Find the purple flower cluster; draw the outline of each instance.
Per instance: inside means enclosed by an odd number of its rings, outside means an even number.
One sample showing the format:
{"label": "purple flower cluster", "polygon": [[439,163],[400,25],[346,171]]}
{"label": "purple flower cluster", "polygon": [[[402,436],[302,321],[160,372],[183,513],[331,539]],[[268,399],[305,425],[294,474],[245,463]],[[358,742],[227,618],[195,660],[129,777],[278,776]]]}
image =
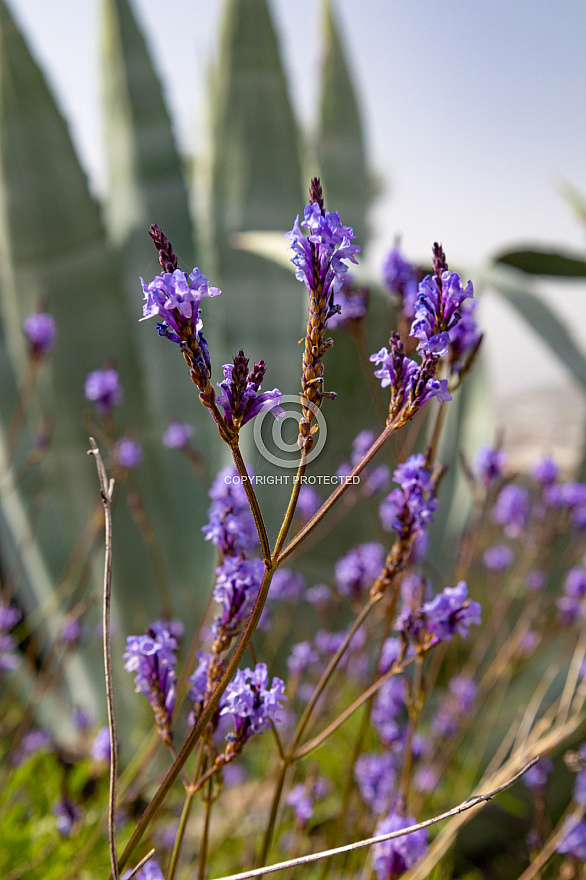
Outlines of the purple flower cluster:
{"label": "purple flower cluster", "polygon": [[105,726],[100,729],[97,734],[92,743],[90,753],[92,758],[98,762],[109,763],[111,755],[111,744],[109,727]]}
{"label": "purple flower cluster", "polygon": [[144,694],[153,707],[157,726],[161,735],[165,742],[170,742],[171,736],[170,730],[171,720],[176,698],[176,674],[175,669],[176,663],[177,639],[181,637],[183,630],[182,624],[178,621],[167,621],[161,620],[153,623],[144,636],[128,636],[126,650],[123,656],[125,670],[135,673],[135,681],[136,691]]}
{"label": "purple flower cluster", "polygon": [[383,266],[383,278],[385,285],[390,292],[398,295],[401,299],[401,310],[405,318],[411,321],[415,316],[419,282],[421,275],[414,265],[404,257],[397,242],[387,256]]}
{"label": "purple flower cluster", "polygon": [[495,448],[488,445],[483,445],[477,449],[474,461],[474,469],[482,485],[486,491],[490,490],[503,476],[503,472],[506,465],[506,454],[499,448]]}
{"label": "purple flower cluster", "polygon": [[212,654],[201,652],[197,652],[198,665],[192,675],[187,679],[192,686],[188,697],[195,703],[200,703],[205,700],[208,687],[210,666],[213,660]]}
{"label": "purple flower cluster", "polygon": [[255,364],[252,370],[248,371],[249,360],[241,350],[232,363],[223,366],[224,381],[218,384],[221,394],[216,400],[218,406],[222,409],[226,423],[232,430],[237,430],[261,412],[270,411],[275,418],[279,418],[286,413],[279,404],[283,396],[277,388],[261,393],[260,390],[266,369],[264,361]]}
{"label": "purple flower cluster", "polygon": [[508,484],[500,492],[493,510],[492,517],[495,523],[504,527],[505,533],[512,538],[519,537],[527,525],[529,514],[529,492],[525,487]]}
{"label": "purple flower cluster", "polygon": [[[414,864],[417,860],[423,856],[427,848],[427,832],[425,828],[404,836],[398,837],[373,846],[373,861],[378,880],[394,880]],[[410,816],[404,817],[395,812],[391,812],[388,816],[378,823],[375,833],[378,836],[398,831],[416,824],[416,820]]]}
{"label": "purple flower cluster", "polygon": [[171,449],[174,448],[184,449],[188,446],[191,438],[195,434],[195,429],[187,423],[175,420],[170,422],[166,430],[163,435],[162,441],[164,446]]}
{"label": "purple flower cluster", "polygon": [[5,605],[0,602],[0,672],[5,671],[12,670],[18,667],[20,663],[20,657],[14,651],[17,645],[17,641],[10,633],[18,623],[22,616],[20,609],[13,605]]}
{"label": "purple flower cluster", "polygon": [[54,747],[53,738],[48,730],[41,728],[34,728],[25,734],[21,741],[19,746],[12,756],[12,765],[19,766],[26,760],[33,755],[40,753],[53,751]]}
{"label": "purple flower cluster", "polygon": [[401,742],[403,734],[403,724],[406,707],[406,686],[405,679],[401,676],[393,676],[378,689],[372,710],[371,721],[381,740],[387,746]]}
{"label": "purple flower cluster", "polygon": [[234,466],[228,466],[219,472],[209,492],[212,503],[208,512],[209,520],[208,524],[202,528],[205,538],[218,546],[224,555],[237,555],[248,550],[255,543],[256,533],[254,522],[247,500],[245,492]]}
{"label": "purple flower cluster", "polygon": [[359,598],[362,593],[371,587],[380,573],[384,563],[385,556],[383,544],[373,542],[360,545],[352,549],[343,557],[335,563],[335,574],[338,590],[341,595],[350,597],[354,599]]}
{"label": "purple flower cluster", "polygon": [[586,820],[582,820],[577,822],[571,817],[567,817],[564,824],[564,837],[557,847],[557,852],[561,854],[565,854],[578,861],[578,863],[584,863],[586,860]]}
{"label": "purple flower cluster", "polygon": [[53,811],[56,817],[56,826],[60,836],[65,838],[70,836],[74,824],[80,815],[78,810],[72,802],[67,797],[54,804]]}
{"label": "purple flower cluster", "polygon": [[264,572],[264,565],[259,558],[246,559],[241,557],[227,556],[221,565],[216,570],[216,579],[213,592],[214,600],[221,605],[221,615],[216,618],[214,629],[215,635],[221,631],[225,634],[233,633],[241,622],[247,619],[252,610]]}
{"label": "purple flower cluster", "polygon": [[344,279],[341,287],[336,296],[339,311],[333,313],[329,319],[329,328],[334,329],[340,327],[351,329],[364,319],[367,313],[369,297],[368,287],[354,287],[352,278],[349,273]]}
{"label": "purple flower cluster", "polygon": [[237,741],[242,744],[253,734],[269,729],[272,723],[278,723],[283,720],[283,708],[281,704],[287,699],[284,694],[285,684],[280,678],[274,677],[269,688],[268,668],[265,663],[258,663],[253,670],[249,668],[238,670],[232,682],[228,685],[224,697],[224,703],[220,715],[232,714],[235,724]]}
{"label": "purple flower cluster", "polygon": [[119,465],[126,470],[131,470],[141,464],[144,458],[144,454],[142,446],[138,441],[128,437],[123,437],[115,444],[114,453]]}
{"label": "purple flower cluster", "polygon": [[24,333],[29,343],[31,356],[37,360],[48,355],[52,349],[54,345],[57,333],[54,319],[50,314],[42,312],[35,312],[27,316],[24,321],[22,327]]}
{"label": "purple flower cluster", "polygon": [[463,718],[473,712],[476,700],[477,686],[471,679],[461,676],[457,676],[451,679],[449,686],[449,691],[442,701],[439,709],[432,723],[432,731],[438,736],[451,736],[456,733]]}
{"label": "purple flower cluster", "polygon": [[[153,858],[148,861],[134,876],[134,880],[164,880],[164,875],[157,861]],[[131,870],[127,869],[121,877],[121,880],[128,880],[131,874]]]}
{"label": "purple flower cluster", "polygon": [[201,311],[200,307],[202,299],[219,295],[221,291],[216,287],[210,286],[208,280],[196,266],[189,275],[178,268],[172,272],[164,272],[147,285],[142,278],[140,278],[145,300],[143,307],[143,321],[156,315],[163,319],[157,326],[158,333],[176,343],[187,342],[195,335],[203,349],[207,351],[204,339],[202,346],[201,332],[203,325],[200,316]]}
{"label": "purple flower cluster", "polygon": [[568,625],[572,623],[584,613],[584,600],[586,596],[586,569],[579,567],[574,567],[567,573],[564,584],[564,595],[557,600],[558,614],[559,621],[564,625]]}
{"label": "purple flower cluster", "polygon": [[100,415],[105,416],[110,414],[114,406],[118,405],[122,400],[123,395],[117,371],[112,368],[104,368],[104,369],[92,371],[86,378],[84,389],[85,397],[89,400],[94,402]]}
{"label": "purple flower cluster", "polygon": [[468,598],[468,588],[466,582],[460,581],[454,588],[446,588],[431,601],[423,604],[422,611],[426,618],[429,632],[439,641],[451,640],[454,635],[458,634],[465,638],[469,635],[469,625],[481,625],[481,608],[480,604]]}
{"label": "purple flower cluster", "polygon": [[307,821],[312,818],[314,810],[314,802],[321,800],[328,794],[330,787],[327,779],[318,775],[310,784],[304,783],[299,783],[286,795],[285,800],[286,804],[293,807],[296,821],[298,825],[302,828],[306,825]]}
{"label": "purple flower cluster", "polygon": [[381,380],[381,388],[391,387],[390,417],[396,417],[402,412],[407,420],[425,403],[435,397],[441,403],[451,400],[446,379],[438,380],[434,378],[439,356],[431,355],[425,357],[421,365],[405,354],[403,344],[398,333],[392,333],[389,339],[389,348],[384,347],[370,357],[370,361],[381,367],[373,374]]}
{"label": "purple flower cluster", "polygon": [[397,467],[393,474],[393,479],[399,486],[380,504],[379,513],[383,527],[388,531],[394,530],[401,536],[425,531],[432,520],[438,501],[434,498],[435,485],[425,461],[423,454],[419,453],[412,456],[405,462]]}
{"label": "purple flower cluster", "polygon": [[[305,283],[310,292],[320,290],[328,302],[329,312],[333,314],[333,299],[340,289],[348,269],[345,259],[356,263],[355,255],[360,251],[360,246],[350,244],[354,236],[352,228],[342,225],[338,212],[330,212],[322,209],[316,201],[305,206],[303,220],[300,224],[298,215],[292,230],[285,235],[295,255],[290,260],[296,267],[296,278]],[[302,232],[300,226],[308,230],[307,238]]]}
{"label": "purple flower cluster", "polygon": [[363,800],[373,813],[379,814],[390,809],[393,798],[396,794],[396,770],[394,757],[389,751],[382,754],[368,753],[361,754],[354,766],[354,776],[361,796]]}
{"label": "purple flower cluster", "polygon": [[514,552],[507,546],[502,544],[498,544],[492,546],[485,551],[482,558],[483,563],[488,570],[496,572],[502,571],[510,567],[514,561]]}
{"label": "purple flower cluster", "polygon": [[464,289],[459,274],[443,270],[440,274],[426,276],[419,286],[415,315],[410,335],[419,339],[419,349],[425,354],[435,354],[441,357],[447,354],[449,344],[462,315],[462,304],[465,300],[473,297],[473,288],[470,280]]}

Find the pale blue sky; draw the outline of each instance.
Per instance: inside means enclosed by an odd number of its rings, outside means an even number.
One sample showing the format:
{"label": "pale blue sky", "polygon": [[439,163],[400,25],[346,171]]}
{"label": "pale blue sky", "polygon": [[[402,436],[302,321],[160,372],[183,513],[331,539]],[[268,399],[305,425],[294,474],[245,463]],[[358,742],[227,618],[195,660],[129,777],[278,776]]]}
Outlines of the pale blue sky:
{"label": "pale blue sky", "polygon": [[[363,108],[372,164],[387,187],[372,217],[377,234],[369,262],[375,270],[396,233],[401,233],[406,251],[414,258],[426,258],[432,241],[442,240],[451,263],[466,267],[473,276],[474,266],[506,243],[534,240],[582,247],[585,234],[558,192],[564,179],[586,192],[586,4],[581,0],[560,0],[555,4],[531,0],[476,2],[472,0],[338,0],[337,7]],[[103,186],[97,46],[99,0],[6,0],[23,27],[59,98],[95,190]],[[152,45],[182,148],[191,151],[202,134],[201,120],[207,64],[214,48],[222,2],[215,0],[135,0],[135,7]],[[302,119],[310,125],[315,113],[319,67],[320,0],[271,0],[282,43],[294,103]],[[572,317],[582,292],[574,290],[558,301],[562,313]],[[540,367],[532,376],[560,378],[548,357],[540,352]],[[502,306],[487,306],[489,324],[501,321]],[[519,326],[509,322],[505,337],[514,341]],[[501,372],[512,369],[505,358]]]}

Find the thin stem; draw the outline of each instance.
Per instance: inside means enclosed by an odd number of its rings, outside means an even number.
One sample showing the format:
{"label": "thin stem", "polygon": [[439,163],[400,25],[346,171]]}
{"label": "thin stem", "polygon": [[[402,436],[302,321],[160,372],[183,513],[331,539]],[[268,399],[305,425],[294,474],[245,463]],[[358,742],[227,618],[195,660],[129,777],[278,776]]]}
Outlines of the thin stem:
{"label": "thin stem", "polygon": [[108,833],[110,857],[113,880],[119,880],[117,857],[115,817],[117,765],[117,739],[113,692],[110,634],[110,612],[112,565],[112,514],[111,505],[114,486],[114,479],[108,480],[104,465],[94,438],[90,436],[89,440],[91,448],[87,453],[95,456],[101,491],[101,496],[104,509],[105,535],[104,589],[103,600],[103,636],[106,691],[110,740],[110,778],[108,812]]}
{"label": "thin stem", "polygon": [[432,818],[397,831],[352,843],[332,849],[300,857],[283,862],[220,878],[220,880],[246,880],[289,868],[305,865],[321,859],[367,847],[419,831],[478,806],[490,800],[498,794],[509,788],[539,760],[535,758],[524,766],[522,770],[499,787],[485,794],[480,794],[470,798],[448,811]]}
{"label": "thin stem", "polygon": [[301,486],[301,482],[306,470],[306,456],[305,449],[302,450],[302,455],[294,481],[293,488],[281,528],[278,535],[273,551],[272,556],[273,561],[277,559],[280,553],[287,536],[295,511]]}
{"label": "thin stem", "polygon": [[205,809],[204,824],[200,846],[198,866],[197,880],[204,880],[205,874],[209,836],[211,813],[214,802],[211,797],[213,782],[211,778],[208,787],[208,795],[205,801]]}
{"label": "thin stem", "polygon": [[261,511],[249,476],[236,439],[236,440],[230,443],[230,447],[236,467],[240,476],[255,523],[260,543],[263,559],[266,565],[271,559],[271,553],[268,538]]}
{"label": "thin stem", "polygon": [[265,832],[258,860],[258,865],[262,866],[266,861],[273,837],[276,820],[287,772],[291,759],[286,756],[282,761],[271,806],[271,810],[268,823]]}

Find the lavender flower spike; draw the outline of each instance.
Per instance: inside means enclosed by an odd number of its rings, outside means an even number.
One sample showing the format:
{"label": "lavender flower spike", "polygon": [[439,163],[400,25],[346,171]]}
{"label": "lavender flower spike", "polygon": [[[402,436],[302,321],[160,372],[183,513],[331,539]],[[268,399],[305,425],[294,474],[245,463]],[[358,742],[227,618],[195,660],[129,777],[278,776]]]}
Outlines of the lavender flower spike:
{"label": "lavender flower spike", "polygon": [[283,394],[276,388],[271,391],[259,393],[266,369],[263,359],[257,363],[249,373],[248,369],[249,359],[245,357],[244,353],[241,349],[239,354],[234,357],[233,364],[227,364],[223,366],[224,381],[218,384],[221,394],[216,401],[218,405],[223,411],[226,423],[230,429],[236,433],[245,424],[260,413],[269,410],[276,419],[286,414],[280,404]]}
{"label": "lavender flower spike", "polygon": [[273,678],[270,688],[266,663],[258,663],[254,669],[239,670],[225,692],[225,703],[219,715],[232,714],[236,729],[235,736],[229,742],[226,755],[231,759],[237,755],[248,738],[253,734],[262,732],[268,729],[272,723],[283,720],[283,711],[281,703],[287,699],[284,693],[285,686],[283,681],[277,677]]}
{"label": "lavender flower spike", "polygon": [[56,327],[54,319],[50,314],[43,312],[36,312],[28,315],[25,319],[22,326],[23,331],[28,340],[32,358],[38,360],[48,355],[53,347],[56,337]]}
{"label": "lavender flower spike", "polygon": [[462,312],[462,304],[465,300],[473,297],[473,288],[470,280],[464,289],[459,274],[449,272],[442,247],[435,243],[434,248],[434,274],[426,276],[420,284],[415,316],[410,335],[419,338],[419,349],[425,354],[435,354],[441,357],[447,353],[450,338],[450,333],[460,320]]}

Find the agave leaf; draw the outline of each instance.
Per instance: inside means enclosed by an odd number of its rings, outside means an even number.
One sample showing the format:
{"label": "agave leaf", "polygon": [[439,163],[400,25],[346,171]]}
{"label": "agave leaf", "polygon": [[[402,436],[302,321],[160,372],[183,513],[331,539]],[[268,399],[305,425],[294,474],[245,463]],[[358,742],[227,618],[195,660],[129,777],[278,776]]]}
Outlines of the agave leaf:
{"label": "agave leaf", "polygon": [[[206,452],[219,444],[214,423],[199,402],[178,347],[156,334],[155,322],[139,323],[142,295],[138,276],[148,280],[160,272],[156,251],[148,233],[149,224],[156,222],[170,238],[182,269],[189,271],[195,266],[193,232],[184,177],[162,91],[146,45],[128,0],[102,0],[102,65],[105,123],[109,178],[106,210],[110,233],[119,251],[126,294],[132,316],[127,326],[139,353],[147,418],[141,437],[145,442],[148,460],[149,480],[142,476],[141,485],[174,584],[202,581],[199,597],[192,587],[180,596],[184,618],[204,601],[207,586],[200,554],[194,553],[193,537],[204,522],[207,501],[201,485],[190,479],[185,460],[176,452],[162,449],[161,435],[173,417],[197,425],[196,445],[203,450],[210,469],[215,459]],[[206,334],[213,350],[216,333],[208,333],[219,313],[214,300],[205,310]],[[201,265],[202,271],[210,273],[207,265]]]}
{"label": "agave leaf", "polygon": [[494,259],[494,263],[507,265],[531,275],[540,275],[557,277],[576,278],[586,277],[586,259],[579,253],[570,254],[555,250],[540,250],[528,247],[511,251],[507,251],[497,255]]}
{"label": "agave leaf", "polygon": [[317,155],[327,208],[339,211],[343,222],[352,226],[360,244],[364,246],[367,237],[366,214],[370,199],[371,189],[366,161],[366,151],[358,101],[345,51],[331,0],[323,0],[323,42],[324,56],[322,70],[319,125],[317,136]]}
{"label": "agave leaf", "polygon": [[586,358],[567,327],[542,299],[502,273],[492,271],[487,278],[489,285],[511,305],[515,308],[570,372],[579,384],[586,388]]}

